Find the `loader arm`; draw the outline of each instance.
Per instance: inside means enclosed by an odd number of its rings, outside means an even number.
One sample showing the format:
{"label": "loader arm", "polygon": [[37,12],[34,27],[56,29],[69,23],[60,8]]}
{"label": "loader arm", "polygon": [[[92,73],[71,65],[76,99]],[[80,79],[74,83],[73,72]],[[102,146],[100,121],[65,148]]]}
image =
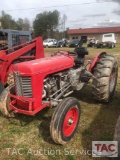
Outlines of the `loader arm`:
{"label": "loader arm", "polygon": [[[42,37],[39,37],[35,39],[30,42],[25,43],[15,47],[5,50],[0,51],[0,79],[3,85],[4,83],[5,85],[8,74],[12,71],[12,65],[13,61],[22,59],[23,61],[28,60],[30,60],[42,58],[44,57],[44,50],[42,41]],[[31,56],[26,55],[24,55],[33,49],[35,49],[35,51],[34,55],[29,55]],[[18,63],[17,61],[16,63]]]}

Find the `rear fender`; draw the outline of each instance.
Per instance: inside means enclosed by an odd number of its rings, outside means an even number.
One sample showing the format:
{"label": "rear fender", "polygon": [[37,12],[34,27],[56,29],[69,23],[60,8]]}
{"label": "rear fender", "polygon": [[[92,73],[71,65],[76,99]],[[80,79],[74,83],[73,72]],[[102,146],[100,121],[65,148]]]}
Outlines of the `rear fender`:
{"label": "rear fender", "polygon": [[93,59],[91,64],[89,68],[89,72],[93,73],[93,70],[101,55],[104,55],[108,53],[105,52],[103,52],[99,54]]}

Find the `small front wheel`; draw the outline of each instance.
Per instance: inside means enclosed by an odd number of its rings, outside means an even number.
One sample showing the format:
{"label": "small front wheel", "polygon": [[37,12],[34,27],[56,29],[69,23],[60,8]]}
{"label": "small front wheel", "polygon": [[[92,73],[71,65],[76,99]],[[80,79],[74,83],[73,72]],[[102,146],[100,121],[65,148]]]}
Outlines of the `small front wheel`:
{"label": "small front wheel", "polygon": [[64,99],[58,106],[54,112],[54,113],[51,120],[50,128],[50,132],[51,136],[55,143],[60,144],[64,144],[72,138],[75,133],[79,123],[80,117],[80,115],[81,111],[79,102],[74,98],[73,97],[69,97],[69,98]]}

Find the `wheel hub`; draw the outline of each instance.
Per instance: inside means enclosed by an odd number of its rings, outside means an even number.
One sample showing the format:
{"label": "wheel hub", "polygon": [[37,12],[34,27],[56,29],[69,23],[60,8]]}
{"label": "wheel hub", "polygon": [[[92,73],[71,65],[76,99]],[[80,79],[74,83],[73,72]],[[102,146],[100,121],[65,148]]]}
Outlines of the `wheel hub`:
{"label": "wheel hub", "polygon": [[64,120],[63,125],[63,134],[66,136],[70,136],[74,131],[76,127],[78,120],[78,109],[77,111],[76,106],[75,106],[71,108],[67,113]]}
{"label": "wheel hub", "polygon": [[74,122],[72,116],[70,119],[69,117],[68,124],[68,125],[72,125]]}

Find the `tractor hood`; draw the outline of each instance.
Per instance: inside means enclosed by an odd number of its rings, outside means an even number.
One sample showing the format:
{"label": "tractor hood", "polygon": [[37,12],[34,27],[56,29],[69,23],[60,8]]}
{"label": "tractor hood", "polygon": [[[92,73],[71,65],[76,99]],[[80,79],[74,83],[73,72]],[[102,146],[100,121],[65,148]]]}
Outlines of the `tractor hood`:
{"label": "tractor hood", "polygon": [[39,59],[26,62],[18,63],[14,65],[13,66],[13,70],[14,72],[18,72],[21,75],[25,76],[29,76],[39,74],[47,74],[45,75],[52,73],[60,71],[66,69],[71,68],[74,64],[74,58],[70,56],[66,55],[58,55],[56,56],[43,58]]}

